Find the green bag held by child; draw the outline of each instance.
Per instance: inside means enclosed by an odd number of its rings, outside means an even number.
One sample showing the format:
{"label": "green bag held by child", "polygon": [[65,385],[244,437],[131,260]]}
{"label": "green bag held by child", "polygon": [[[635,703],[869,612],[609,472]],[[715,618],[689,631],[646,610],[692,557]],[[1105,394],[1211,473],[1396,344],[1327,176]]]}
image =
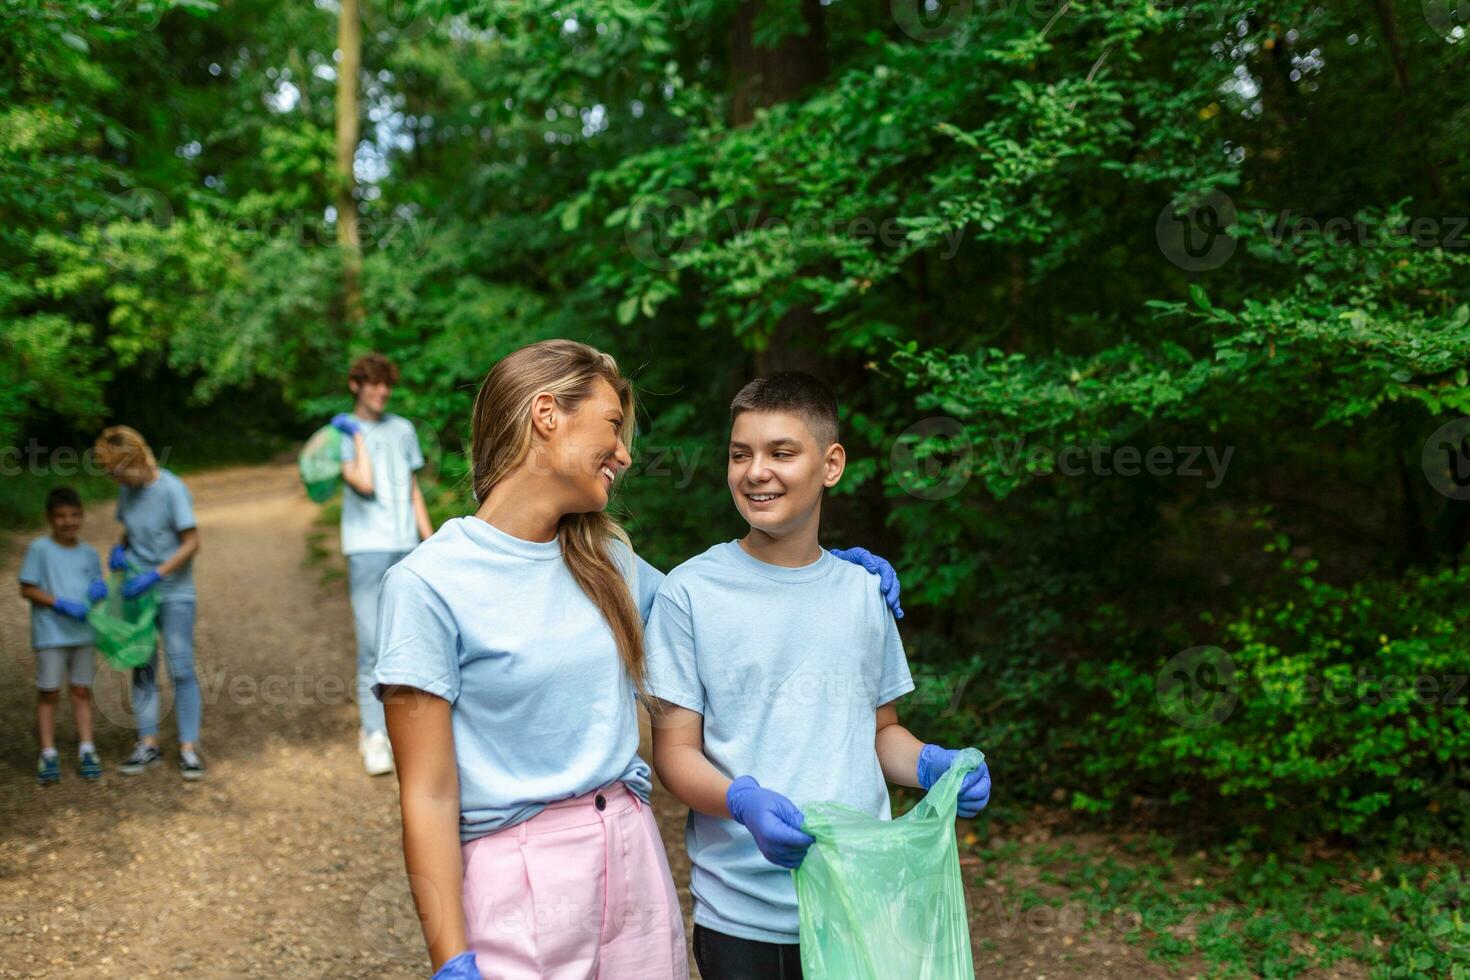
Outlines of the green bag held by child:
{"label": "green bag held by child", "polygon": [[815,838],[800,867],[793,872],[798,904],[802,974],[809,980],[974,980],[967,914],[954,828],[959,791],[965,776],[983,763],[983,752],[966,748],[911,812],[888,822],[839,803],[817,803],[805,807],[803,830]]}
{"label": "green bag held by child", "polygon": [[335,495],[341,482],[341,457],[342,435],[334,426],[328,425],[317,430],[305,443],[298,459],[298,466],[309,497],[317,503],[324,503]]}
{"label": "green bag held by child", "polygon": [[122,584],[138,572],[130,569],[110,572],[107,577],[108,596],[89,610],[87,621],[93,630],[96,647],[110,664],[119,669],[135,668],[146,664],[155,654],[157,641],[156,620],[159,600],[152,589],[133,599],[122,598]]}

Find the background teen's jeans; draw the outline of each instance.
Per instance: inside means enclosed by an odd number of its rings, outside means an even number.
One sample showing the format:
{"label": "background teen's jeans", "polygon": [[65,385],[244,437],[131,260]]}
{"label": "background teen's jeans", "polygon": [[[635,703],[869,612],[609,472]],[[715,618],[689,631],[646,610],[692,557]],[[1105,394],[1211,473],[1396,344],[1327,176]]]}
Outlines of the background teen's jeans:
{"label": "background teen's jeans", "polygon": [[350,599],[353,611],[357,643],[357,678],[356,685],[361,727],[364,733],[386,732],[384,708],[372,692],[373,677],[377,658],[377,638],[378,612],[382,578],[388,569],[408,555],[407,551],[389,552],[363,552],[347,555]]}
{"label": "background teen's jeans", "polygon": [[[195,673],[194,654],[195,600],[187,599],[162,601],[159,606],[158,622],[174,697],[179,743],[198,743],[202,710],[201,696]],[[131,686],[132,704],[140,737],[158,735],[159,707],[157,685],[158,655],[156,651],[147,664],[133,670]]]}

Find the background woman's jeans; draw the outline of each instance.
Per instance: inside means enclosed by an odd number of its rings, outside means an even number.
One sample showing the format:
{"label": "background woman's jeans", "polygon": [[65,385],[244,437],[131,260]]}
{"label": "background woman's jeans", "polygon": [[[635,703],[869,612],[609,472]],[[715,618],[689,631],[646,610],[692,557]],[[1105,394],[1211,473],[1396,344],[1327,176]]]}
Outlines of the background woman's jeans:
{"label": "background woman's jeans", "polygon": [[387,732],[383,706],[371,692],[377,656],[378,611],[382,578],[387,571],[410,552],[364,552],[347,555],[350,599],[353,611],[357,643],[357,696],[361,727],[364,733]]}
{"label": "background woman's jeans", "polygon": [[[179,738],[180,743],[196,743],[199,737],[202,709],[202,701],[195,673],[194,654],[195,600],[187,599],[159,603],[158,621],[174,696]],[[156,651],[148,663],[132,671],[132,703],[140,736],[156,736],[158,732],[159,709],[156,679],[158,656]]]}

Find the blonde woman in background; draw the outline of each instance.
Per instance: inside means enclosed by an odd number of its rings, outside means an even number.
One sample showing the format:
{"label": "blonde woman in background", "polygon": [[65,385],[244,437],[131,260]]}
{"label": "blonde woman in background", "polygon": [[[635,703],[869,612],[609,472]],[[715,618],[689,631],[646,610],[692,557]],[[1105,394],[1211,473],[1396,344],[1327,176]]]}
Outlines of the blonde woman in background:
{"label": "blonde woman in background", "polygon": [[[197,750],[203,708],[194,665],[195,591],[191,563],[201,547],[189,491],[174,473],[158,466],[152,450],[139,432],[127,426],[114,426],[104,430],[94,446],[97,460],[121,487],[115,515],[124,528],[123,540],[111,550],[108,565],[114,570],[131,568],[135,573],[122,585],[123,596],[131,599],[153,590],[159,601],[158,622],[174,695],[180,749],[179,766],[183,779],[202,780],[206,771]],[[159,706],[156,678],[158,657],[156,651],[148,663],[132,671],[131,695],[139,739],[135,749],[118,769],[125,775],[137,775],[162,760],[158,744]]]}

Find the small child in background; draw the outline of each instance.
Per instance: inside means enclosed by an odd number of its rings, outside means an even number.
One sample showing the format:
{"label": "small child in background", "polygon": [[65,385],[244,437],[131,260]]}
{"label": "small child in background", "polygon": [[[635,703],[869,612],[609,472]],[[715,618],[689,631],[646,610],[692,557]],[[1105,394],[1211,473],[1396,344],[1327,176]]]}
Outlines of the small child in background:
{"label": "small child in background", "polygon": [[46,497],[46,514],[51,533],[32,542],[25,555],[19,576],[21,596],[31,603],[31,636],[38,663],[37,676],[38,697],[37,720],[41,753],[37,766],[37,780],[42,786],[57,783],[61,774],[54,738],[55,717],[63,678],[69,679],[71,699],[79,740],[79,771],[83,778],[95,781],[103,772],[93,741],[91,689],[95,670],[92,632],[85,619],[91,605],[107,595],[98,552],[78,537],[84,513],[78,493],[70,487],[56,487]]}

